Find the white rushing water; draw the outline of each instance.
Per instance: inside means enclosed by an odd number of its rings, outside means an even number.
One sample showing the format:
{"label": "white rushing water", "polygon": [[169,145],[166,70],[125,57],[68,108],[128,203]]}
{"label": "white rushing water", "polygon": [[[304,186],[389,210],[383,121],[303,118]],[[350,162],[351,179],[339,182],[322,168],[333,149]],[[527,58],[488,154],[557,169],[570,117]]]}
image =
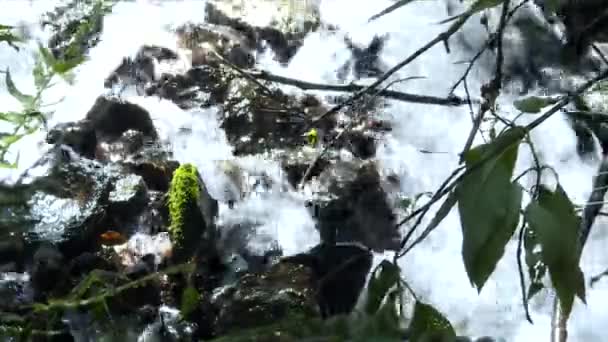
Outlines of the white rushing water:
{"label": "white rushing water", "polygon": [[[419,296],[442,311],[463,335],[504,337],[508,341],[549,341],[552,296],[545,293],[538,294],[530,306],[534,325],[526,322],[523,314],[515,257],[516,243],[509,244],[504,257],[480,294],[469,283],[462,263],[460,226],[457,211],[453,210],[436,232],[401,261],[405,277]],[[157,2],[136,1],[116,4],[113,13],[105,17],[105,27],[100,44],[91,50],[89,60],[78,68],[75,85],[59,84],[46,95],[49,103],[66,95],[65,101],[52,107],[56,114],[50,119],[50,125],[82,119],[97,97],[104,92],[103,80],[120,62],[124,56],[133,55],[143,43],[176,48],[176,41],[165,27],[189,21],[203,21],[205,1],[175,1]],[[405,103],[393,103],[384,113],[393,122],[393,129],[380,146],[377,158],[382,167],[401,176],[401,189],[406,195],[435,190],[458,164],[458,154],[464,145],[471,126],[468,107],[453,108]],[[387,0],[322,0],[321,13],[323,21],[336,25],[357,43],[367,44],[375,34],[389,33],[390,37],[382,54],[383,62],[391,66],[425,44],[446,27],[436,23],[448,17],[445,4],[440,0],[415,2],[375,22],[367,23],[368,17],[394,2]],[[214,162],[231,158],[230,148],[214,117],[216,111],[184,112],[169,101],[135,96],[124,96],[149,110],[162,136],[172,142],[176,158],[182,162],[192,162],[199,167],[213,194],[221,193],[226,181],[215,171]],[[264,235],[277,239],[287,254],[303,251],[318,242],[313,220],[305,208],[302,195],[283,191],[276,191],[265,197],[251,197],[231,212],[222,206],[219,213],[221,222],[260,221],[260,242],[265,243]],[[574,133],[562,116],[555,115],[533,133],[534,141],[544,160],[559,172],[561,184],[575,203],[584,203],[591,189],[591,180],[597,164],[582,161],[576,154]],[[302,48],[287,68],[282,68],[268,56],[261,59],[261,66],[277,73],[314,82],[336,82],[335,72],[348,55],[340,37],[320,32],[308,35]],[[426,77],[396,85],[394,89],[420,94],[446,96],[453,83],[460,77],[466,66],[453,63],[470,57],[453,45],[451,55],[439,44],[398,73],[400,77],[421,76]],[[600,282],[587,290],[587,307],[577,300],[569,325],[569,342],[602,341],[601,330],[608,321],[608,282]],[[0,24],[29,23],[34,36],[44,40],[48,36],[34,27],[39,14],[54,7],[53,1],[0,1]],[[26,92],[33,90],[31,50],[16,52],[0,44],[0,67],[9,66],[19,88]],[[601,221],[594,229],[583,256],[582,266],[587,280],[608,266],[608,256],[602,248],[607,242]],[[43,133],[25,139],[15,146],[14,153],[19,152],[20,164],[18,170],[2,170],[1,176],[9,181],[34,162],[46,147],[41,142]],[[249,157],[237,161],[247,170],[264,170],[277,180],[282,179],[278,165],[259,157]],[[0,81],[0,110],[18,109],[18,105],[6,91],[4,83]],[[474,97],[488,77],[481,73],[473,73],[467,84]],[[516,173],[523,171],[532,164],[528,148],[521,147]],[[480,25],[466,25],[468,39],[481,45],[483,37]],[[509,112],[511,98],[503,95],[501,104],[503,113]],[[179,132],[182,127],[190,128],[193,132],[186,136]],[[429,154],[419,150],[442,152]],[[521,121],[532,120],[524,116]]]}

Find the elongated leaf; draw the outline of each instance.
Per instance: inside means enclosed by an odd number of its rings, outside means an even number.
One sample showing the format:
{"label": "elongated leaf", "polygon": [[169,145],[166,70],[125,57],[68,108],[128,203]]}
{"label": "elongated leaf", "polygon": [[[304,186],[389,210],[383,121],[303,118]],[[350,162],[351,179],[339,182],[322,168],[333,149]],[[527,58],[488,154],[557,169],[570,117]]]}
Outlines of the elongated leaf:
{"label": "elongated leaf", "polygon": [[503,4],[504,0],[477,0],[470,8],[461,14],[454,16],[440,22],[442,24],[459,19],[460,20],[467,18],[467,19],[471,16],[478,12]]}
{"label": "elongated leaf", "polygon": [[514,107],[519,110],[526,113],[540,113],[543,108],[555,103],[559,100],[552,98],[538,97],[534,96],[530,96],[523,99],[518,100],[514,101]]}
{"label": "elongated leaf", "polygon": [[9,162],[1,160],[0,161],[0,169],[16,169],[18,166],[18,161],[13,162]]}
{"label": "elongated leaf", "polygon": [[44,63],[44,64],[50,68],[57,63],[57,61],[50,50],[40,43],[38,43],[38,51]]}
{"label": "elongated leaf", "polygon": [[5,73],[5,82],[7,86],[7,89],[11,95],[17,99],[23,106],[27,110],[32,109],[35,103],[35,97],[30,95],[24,94],[19,91],[15,85],[12,79],[9,68]]}
{"label": "elongated leaf", "polygon": [[425,229],[412,245],[407,248],[406,252],[412,248],[416,244],[420,241],[428,236],[445,218],[450,212],[456,203],[458,199],[454,191],[453,191],[448,194],[448,196],[443,203]]}
{"label": "elongated leaf", "polygon": [[5,134],[5,133],[0,135],[0,147],[8,147],[18,141],[22,138],[22,135],[18,134]]}
{"label": "elongated leaf", "polygon": [[42,64],[42,60],[39,56],[36,61],[34,69],[32,71],[33,76],[35,85],[38,90],[42,90],[47,82],[48,77],[43,63]]}
{"label": "elongated leaf", "polygon": [[450,322],[437,310],[430,305],[419,301],[417,301],[415,305],[413,317],[410,326],[410,339],[412,342],[433,341],[453,341],[456,337],[455,332]]}
{"label": "elongated leaf", "polygon": [[387,295],[387,299],[386,304],[381,306],[379,310],[371,316],[363,319],[361,323],[355,326],[354,332],[355,338],[353,342],[382,341],[394,341],[399,340],[403,333],[400,328],[400,318],[397,309],[399,294],[399,289],[392,289]]}
{"label": "elongated leaf", "polygon": [[6,43],[10,46],[17,51],[19,51],[19,48],[15,43],[24,41],[21,38],[11,33],[4,32],[0,32],[0,42],[4,42]]}
{"label": "elongated leaf", "polygon": [[4,121],[12,123],[16,125],[18,125],[22,123],[24,119],[24,115],[22,113],[12,112],[0,112],[0,121]]}
{"label": "elongated leaf", "polygon": [[521,205],[522,191],[520,186],[511,182],[511,178],[517,157],[519,143],[512,144],[501,153],[496,153],[497,149],[494,145],[500,146],[518,136],[518,131],[507,131],[488,144],[481,145],[469,151],[465,156],[467,171],[474,165],[488,157],[493,156],[481,166],[464,177],[461,183],[455,189],[458,199],[458,205],[463,235],[462,253],[466,271],[471,282],[480,291],[504,253],[505,246],[514,232],[519,222],[519,210]]}
{"label": "elongated leaf", "polygon": [[573,204],[559,183],[554,193],[545,187],[540,188],[538,200],[530,203],[525,210],[526,219],[537,234],[538,241],[541,246],[542,261],[547,265],[552,283],[555,288],[565,314],[569,314],[576,294],[585,304],[585,287],[583,273],[579,266],[580,250],[579,228],[580,220],[576,215]]}
{"label": "elongated leaf", "polygon": [[368,21],[372,21],[377,19],[394,11],[416,0],[399,0],[392,5],[386,8],[380,12],[370,17]]}
{"label": "elongated leaf", "polygon": [[365,310],[367,314],[372,315],[376,313],[380,307],[384,299],[391,288],[396,285],[400,278],[400,270],[398,266],[387,260],[383,260],[374,271],[370,279],[368,287],[368,296]]}

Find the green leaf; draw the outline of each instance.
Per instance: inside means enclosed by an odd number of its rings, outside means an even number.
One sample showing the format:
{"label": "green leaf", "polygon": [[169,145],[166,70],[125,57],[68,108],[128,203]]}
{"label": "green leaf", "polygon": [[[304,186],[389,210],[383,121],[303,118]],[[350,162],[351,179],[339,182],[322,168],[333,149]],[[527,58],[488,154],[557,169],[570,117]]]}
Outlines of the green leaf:
{"label": "green leaf", "polygon": [[12,163],[2,160],[0,160],[0,169],[16,169],[18,166],[18,160]]}
{"label": "green leaf", "polygon": [[0,112],[0,121],[4,121],[12,123],[16,125],[18,125],[22,123],[24,119],[25,116],[21,113],[15,112]]}
{"label": "green leaf", "polygon": [[547,265],[552,283],[555,288],[565,314],[570,314],[575,294],[586,304],[584,277],[579,265],[579,261],[581,249],[579,235],[580,218],[576,216],[573,204],[559,183],[554,193],[544,186],[540,188],[538,199],[530,203],[525,210],[525,215],[530,225],[537,235],[538,241],[541,247],[542,260]]}
{"label": "green leaf", "polygon": [[368,21],[372,21],[377,19],[390,13],[416,0],[399,0],[392,5],[386,8],[380,12],[370,17]]}
{"label": "green leaf", "polygon": [[440,22],[440,25],[451,21],[458,20],[461,22],[458,26],[460,26],[470,17],[476,13],[496,6],[502,4],[505,0],[477,0],[470,8],[461,14],[454,16]]}
{"label": "green leaf", "polygon": [[[518,185],[510,182],[517,157],[519,143],[521,139],[520,131],[509,129],[490,143],[481,145],[465,153],[465,161],[468,173],[462,180],[455,189],[463,234],[462,253],[467,274],[470,280],[480,291],[504,253],[505,246],[515,231],[519,221],[519,213],[522,197],[522,188]],[[477,164],[483,160],[487,160],[473,171],[469,171],[473,165]],[[507,145],[502,152],[498,153],[501,149],[496,148]]]}
{"label": "green leaf", "polygon": [[409,327],[410,331],[410,339],[412,342],[433,341],[453,341],[456,337],[455,332],[450,322],[437,310],[431,306],[422,302],[417,301],[415,305],[413,317]]}
{"label": "green leaf", "polygon": [[52,68],[53,65],[57,63],[56,59],[55,58],[50,50],[40,43],[38,43],[38,51],[40,56],[41,56],[44,63],[47,67]]}
{"label": "green leaf", "polygon": [[390,289],[398,283],[400,279],[400,270],[397,265],[387,260],[383,260],[374,271],[369,281],[368,290],[368,296],[365,308],[367,314],[372,315],[377,312]]}
{"label": "green leaf", "polygon": [[46,73],[46,68],[45,70],[44,65],[42,62],[41,58],[37,58],[34,68],[32,71],[32,74],[34,78],[34,82],[36,87],[39,91],[46,87],[45,86],[48,81],[48,77]]}
{"label": "green leaf", "polygon": [[530,96],[523,99],[518,100],[514,101],[514,107],[519,110],[526,113],[540,113],[543,108],[552,104],[555,104],[558,100],[554,98],[550,98],[533,96]]}
{"label": "green leaf", "polygon": [[353,342],[382,341],[394,341],[399,340],[403,333],[400,327],[400,317],[397,308],[399,297],[399,289],[396,288],[388,292],[386,304],[381,307],[373,316],[363,317],[360,322],[355,322],[353,332],[355,338]]}
{"label": "green leaf", "polygon": [[199,300],[200,296],[196,288],[192,286],[187,286],[184,290],[182,294],[181,305],[181,315],[184,317],[188,317],[191,313],[195,311],[199,304]]}
{"label": "green leaf", "polygon": [[11,76],[8,68],[5,73],[6,74],[5,78],[5,82],[7,86],[7,89],[11,95],[17,99],[23,106],[26,110],[33,109],[36,101],[34,96],[29,95],[21,93],[17,88],[14,83]]}
{"label": "green leaf", "polygon": [[13,144],[22,138],[22,135],[18,134],[17,134],[0,133],[0,147],[5,148],[6,148]]}
{"label": "green leaf", "polygon": [[19,51],[19,47],[13,43],[21,42],[23,41],[22,39],[18,37],[11,33],[4,32],[0,32],[0,42],[5,42],[10,46],[17,51]]}

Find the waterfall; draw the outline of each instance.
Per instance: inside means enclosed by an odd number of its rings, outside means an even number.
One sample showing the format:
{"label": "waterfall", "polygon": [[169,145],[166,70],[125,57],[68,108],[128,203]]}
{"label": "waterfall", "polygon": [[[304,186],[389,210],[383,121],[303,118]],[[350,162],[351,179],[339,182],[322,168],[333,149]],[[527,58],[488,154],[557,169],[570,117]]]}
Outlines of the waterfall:
{"label": "waterfall", "polygon": [[[461,254],[462,237],[458,214],[455,208],[428,239],[399,261],[406,279],[418,296],[444,313],[461,335],[502,337],[509,341],[547,341],[550,332],[552,293],[542,292],[529,303],[534,325],[527,322],[523,311],[515,256],[517,244],[516,237],[508,245],[504,256],[480,294],[471,286],[465,271]],[[387,0],[322,0],[319,7],[322,21],[340,27],[338,35],[322,31],[311,33],[288,66],[280,66],[269,54],[258,57],[259,67],[280,75],[312,82],[338,83],[336,72],[349,56],[341,36],[346,33],[355,43],[368,44],[375,35],[389,34],[381,56],[383,63],[391,67],[434,38],[448,27],[437,23],[449,17],[446,4],[439,0],[416,1],[376,21],[368,22],[369,17],[395,2]],[[118,2],[106,17],[100,43],[90,51],[90,58],[76,69],[76,78],[73,86],[62,81],[45,94],[45,101],[51,103],[65,96],[63,101],[48,108],[54,111],[48,125],[82,119],[99,94],[104,94],[103,81],[119,64],[124,56],[133,56],[144,43],[176,49],[178,43],[166,28],[189,21],[203,22],[205,1],[155,1]],[[410,196],[423,192],[434,191],[458,165],[459,157],[472,125],[468,106],[448,107],[392,101],[380,114],[392,122],[393,130],[380,142],[376,157],[383,170],[398,174],[402,193]],[[212,193],[219,194],[226,185],[214,166],[217,161],[233,158],[226,137],[214,119],[215,109],[184,111],[168,100],[125,93],[122,98],[140,105],[149,111],[162,138],[170,142],[177,161],[195,163]],[[293,191],[278,191],[267,196],[250,197],[236,211],[220,205],[220,222],[238,222],[249,219],[260,221],[260,249],[270,239],[276,239],[287,254],[301,252],[319,242],[313,219],[305,207],[306,194]],[[577,156],[575,134],[563,116],[557,114],[531,133],[542,159],[559,173],[559,180],[573,202],[583,204],[591,191],[592,179],[599,161],[586,161]],[[474,53],[464,48],[454,37],[449,55],[442,44],[438,44],[399,72],[395,78],[417,76],[424,77],[396,84],[393,89],[404,92],[445,97],[467,67],[458,61],[470,59]],[[587,288],[587,306],[576,300],[569,324],[569,342],[601,341],[603,325],[608,321],[608,282],[599,282],[592,288]],[[13,1],[0,1],[0,23],[11,25],[22,23],[32,36],[45,42],[49,34],[36,27],[38,15],[54,7],[51,1]],[[9,67],[18,87],[26,93],[34,88],[31,74],[35,44],[30,42],[20,53],[0,43],[0,68]],[[608,242],[605,218],[598,218],[581,261],[586,280],[608,268],[608,255],[602,250]],[[44,133],[27,137],[15,145],[11,152],[13,157],[20,153],[19,169],[0,169],[0,178],[11,181],[36,161],[45,149]],[[278,163],[257,156],[238,158],[238,163],[251,170],[262,170],[279,182],[284,181]],[[487,36],[475,16],[463,28],[467,42],[480,47]],[[472,97],[479,96],[479,88],[492,76],[482,68],[473,70],[467,82]],[[510,119],[518,115],[511,104],[518,94],[503,93],[499,99],[502,112]],[[17,104],[0,81],[0,111],[19,109]],[[519,173],[533,164],[529,149],[522,144],[515,172]],[[178,63],[165,68],[178,72],[187,70],[188,64]],[[533,114],[520,117],[521,124],[534,120]],[[433,208],[423,223],[428,223],[437,208]],[[191,130],[187,135],[180,131],[185,127]],[[390,254],[376,256],[377,262]],[[474,144],[484,142],[479,135]],[[460,87],[456,93],[465,96]]]}

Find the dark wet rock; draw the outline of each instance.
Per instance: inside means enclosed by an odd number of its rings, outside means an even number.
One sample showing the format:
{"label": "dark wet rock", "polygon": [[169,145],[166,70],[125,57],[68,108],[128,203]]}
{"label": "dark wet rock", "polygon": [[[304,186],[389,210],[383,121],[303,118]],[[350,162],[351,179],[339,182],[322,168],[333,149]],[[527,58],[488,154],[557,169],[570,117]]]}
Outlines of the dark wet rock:
{"label": "dark wet rock", "polygon": [[[18,307],[29,304],[33,301],[33,292],[30,287],[27,275],[13,272],[4,273],[4,272],[0,274],[0,312],[5,311],[12,311],[17,309]],[[0,319],[5,316],[0,314]]]}
{"label": "dark wet rock", "polygon": [[155,256],[152,254],[148,254],[143,256],[139,262],[129,267],[125,271],[125,275],[129,278],[133,280],[146,276],[155,271]]}
{"label": "dark wet rock", "polygon": [[127,220],[133,218],[133,216],[141,212],[145,207],[148,201],[146,184],[141,176],[133,175],[127,175],[114,182],[112,191],[109,194],[108,200],[109,210],[115,215],[119,215],[123,220]]}
{"label": "dark wet rock", "polygon": [[221,226],[221,235],[218,248],[221,253],[222,259],[227,268],[227,272],[224,278],[224,283],[229,283],[246,273],[261,273],[266,271],[279,261],[283,253],[282,250],[276,241],[272,241],[262,246],[258,243],[252,243],[252,240],[259,236],[256,231],[260,224],[256,222],[240,222],[232,226]]}
{"label": "dark wet rock", "polygon": [[[214,54],[217,53],[225,60],[239,68],[245,69],[253,67],[255,61],[251,52],[254,48],[249,40],[239,32],[227,26],[203,24],[196,24],[188,23],[178,28],[176,31],[179,46],[192,51],[192,66],[198,66],[208,64],[214,64],[222,61]],[[210,51],[205,45],[207,43],[213,46],[214,52]]]}
{"label": "dark wet rock", "polygon": [[190,69],[184,74],[173,75],[165,74],[161,75],[159,81],[149,86],[146,90],[146,95],[150,96],[155,95],[170,100],[174,102],[183,109],[199,106],[204,108],[222,103],[225,100],[230,82],[235,76],[227,72],[225,68],[213,64],[211,65],[203,65]]}
{"label": "dark wet rock", "polygon": [[86,120],[82,120],[77,122],[62,123],[52,128],[47,135],[46,140],[47,144],[60,145],[66,145],[72,148],[77,153],[89,159],[94,159],[96,154],[97,140],[94,127],[90,121]]}
{"label": "dark wet rock", "polygon": [[270,324],[295,314],[300,314],[312,317],[318,317],[318,312],[311,269],[305,266],[286,263],[279,263],[271,268],[268,272],[259,275],[251,274],[246,275],[233,285],[224,287],[215,294],[212,299],[213,305],[217,307],[217,315],[215,325],[215,333],[219,335],[244,329]]}
{"label": "dark wet rock", "polygon": [[103,224],[106,214],[104,203],[112,188],[112,182],[120,176],[118,170],[108,167],[104,167],[97,162],[80,157],[70,150],[59,148],[49,154],[50,167],[45,174],[37,178],[28,186],[36,191],[28,201],[29,209],[28,217],[34,222],[26,229],[27,237],[30,242],[41,241],[47,241],[57,244],[62,251],[69,258],[74,257],[89,249],[95,243],[97,234],[101,229],[106,230]]}
{"label": "dark wet rock", "polygon": [[25,248],[23,239],[19,236],[3,236],[0,241],[0,265],[12,264],[14,266],[9,269],[16,271],[20,271],[23,267],[24,260],[25,254]]}
{"label": "dark wet rock", "polygon": [[363,160],[371,158],[375,156],[376,150],[376,139],[375,137],[360,130],[349,130],[336,144],[335,148],[344,148],[352,153],[356,157]]}
{"label": "dark wet rock", "polygon": [[143,45],[133,58],[129,57],[125,57],[119,66],[104,80],[104,88],[111,88],[116,85],[125,86],[138,86],[141,90],[148,83],[155,81],[155,62],[172,61],[179,59],[177,53],[167,48],[148,45]]}
{"label": "dark wet rock", "polygon": [[352,58],[343,65],[338,71],[338,79],[344,82],[349,72],[352,72],[355,80],[358,80],[362,78],[377,77],[381,75],[384,71],[384,66],[380,61],[380,55],[388,36],[374,36],[370,43],[365,47],[355,45],[349,37],[345,37],[344,40],[347,47],[351,52]]}
{"label": "dark wet rock", "polygon": [[147,137],[153,139],[157,139],[157,134],[152,120],[148,112],[140,106],[116,98],[104,96],[100,96],[86,115],[86,119],[90,120],[98,138],[111,141],[120,138],[122,134],[129,130],[134,130],[142,132]]}
{"label": "dark wet rock", "polygon": [[600,0],[593,0],[579,1],[567,0],[558,2],[556,14],[557,17],[562,19],[565,28],[567,45],[565,46],[579,56],[583,56],[589,53],[591,44],[595,42],[608,42],[608,35],[605,34],[608,27],[608,20],[606,20],[604,13],[606,9],[606,3]]}
{"label": "dark wet rock", "polygon": [[67,283],[67,269],[64,257],[60,251],[54,246],[44,242],[33,255],[33,263],[31,271],[31,279],[35,300],[40,301],[44,300],[56,291],[65,292]]}
{"label": "dark wet rock", "polygon": [[103,27],[103,16],[108,12],[107,4],[100,2],[70,1],[64,5],[56,7],[52,12],[47,12],[42,18],[41,23],[43,27],[49,26],[53,29],[54,33],[49,40],[48,46],[56,59],[68,59],[79,58],[87,53],[87,51],[98,44]]}
{"label": "dark wet rock", "polygon": [[[234,147],[234,155],[241,155],[257,154],[276,149],[298,148],[307,143],[302,136],[314,115],[320,111],[319,106],[305,107],[294,98],[282,94],[278,91],[271,96],[263,94],[246,80],[238,80],[232,83],[229,95],[222,108],[221,127],[225,130],[228,140]],[[319,129],[330,131],[335,125],[335,119],[328,117],[316,123]]]}
{"label": "dark wet rock", "polygon": [[[288,63],[302,45],[302,41],[309,32],[314,31],[321,26],[318,13],[312,13],[311,17],[303,22],[301,27],[297,28],[296,27],[282,26],[278,23],[274,26],[262,27],[257,27],[246,23],[237,16],[229,16],[217,7],[218,3],[207,3],[205,12],[206,22],[227,27],[239,32],[245,37],[249,45],[255,46],[256,50],[260,52],[264,51],[266,44],[274,53],[276,58],[279,62],[284,64]],[[291,19],[285,18],[288,22]]]}
{"label": "dark wet rock", "polygon": [[171,159],[171,155],[164,149],[153,146],[148,146],[138,152],[121,161],[120,164],[124,166],[128,172],[135,174],[142,177],[146,186],[150,190],[164,192],[168,191],[170,182],[174,171],[179,167],[179,162]]}
{"label": "dark wet rock", "polygon": [[154,234],[166,229],[169,225],[169,215],[165,193],[158,191],[148,191],[149,200],[145,210],[141,214],[138,221],[138,226],[142,227],[143,231]]}
{"label": "dark wet rock", "polygon": [[126,131],[117,139],[110,142],[103,142],[98,145],[96,151],[96,158],[101,161],[107,162],[124,160],[141,151],[146,147],[154,143],[148,138],[146,138],[142,132],[130,129]]}
{"label": "dark wet rock", "polygon": [[349,313],[353,310],[366,283],[368,274],[371,269],[373,256],[370,251],[355,245],[342,245],[332,246],[322,243],[307,252],[284,258],[282,262],[300,264],[312,268],[316,286],[316,298],[323,317]]}
{"label": "dark wet rock", "polygon": [[[35,246],[38,242],[47,241],[56,244],[69,260],[85,252],[95,250],[100,246],[99,234],[112,229],[123,234],[127,233],[145,217],[151,218],[155,215],[153,207],[148,207],[148,191],[144,178],[129,172],[130,168],[115,164],[105,164],[79,156],[65,145],[59,145],[42,158],[47,168],[44,173],[27,184],[23,185],[26,203],[21,213],[24,218],[18,232],[24,234],[27,246]],[[160,221],[157,226],[164,224]]]}
{"label": "dark wet rock", "polygon": [[80,255],[76,257],[69,262],[69,272],[70,276],[78,278],[86,275],[90,272],[94,270],[117,271],[116,265],[107,260],[104,256],[99,253],[85,252]]}
{"label": "dark wet rock", "polygon": [[320,232],[323,240],[330,244],[337,242],[358,242],[378,252],[389,250],[399,250],[400,235],[396,223],[396,219],[381,182],[380,176],[373,163],[366,163],[360,166],[342,162],[335,164],[318,177],[325,183],[324,190],[320,191],[318,199],[314,204],[314,210]]}
{"label": "dark wet rock", "polygon": [[[316,154],[293,151],[288,151],[278,156],[281,163],[282,171],[283,169],[288,181],[295,189],[301,181],[307,170],[317,157]],[[323,170],[330,165],[330,158],[325,156],[320,158],[319,158],[313,167],[309,175],[309,179],[320,175]]]}

